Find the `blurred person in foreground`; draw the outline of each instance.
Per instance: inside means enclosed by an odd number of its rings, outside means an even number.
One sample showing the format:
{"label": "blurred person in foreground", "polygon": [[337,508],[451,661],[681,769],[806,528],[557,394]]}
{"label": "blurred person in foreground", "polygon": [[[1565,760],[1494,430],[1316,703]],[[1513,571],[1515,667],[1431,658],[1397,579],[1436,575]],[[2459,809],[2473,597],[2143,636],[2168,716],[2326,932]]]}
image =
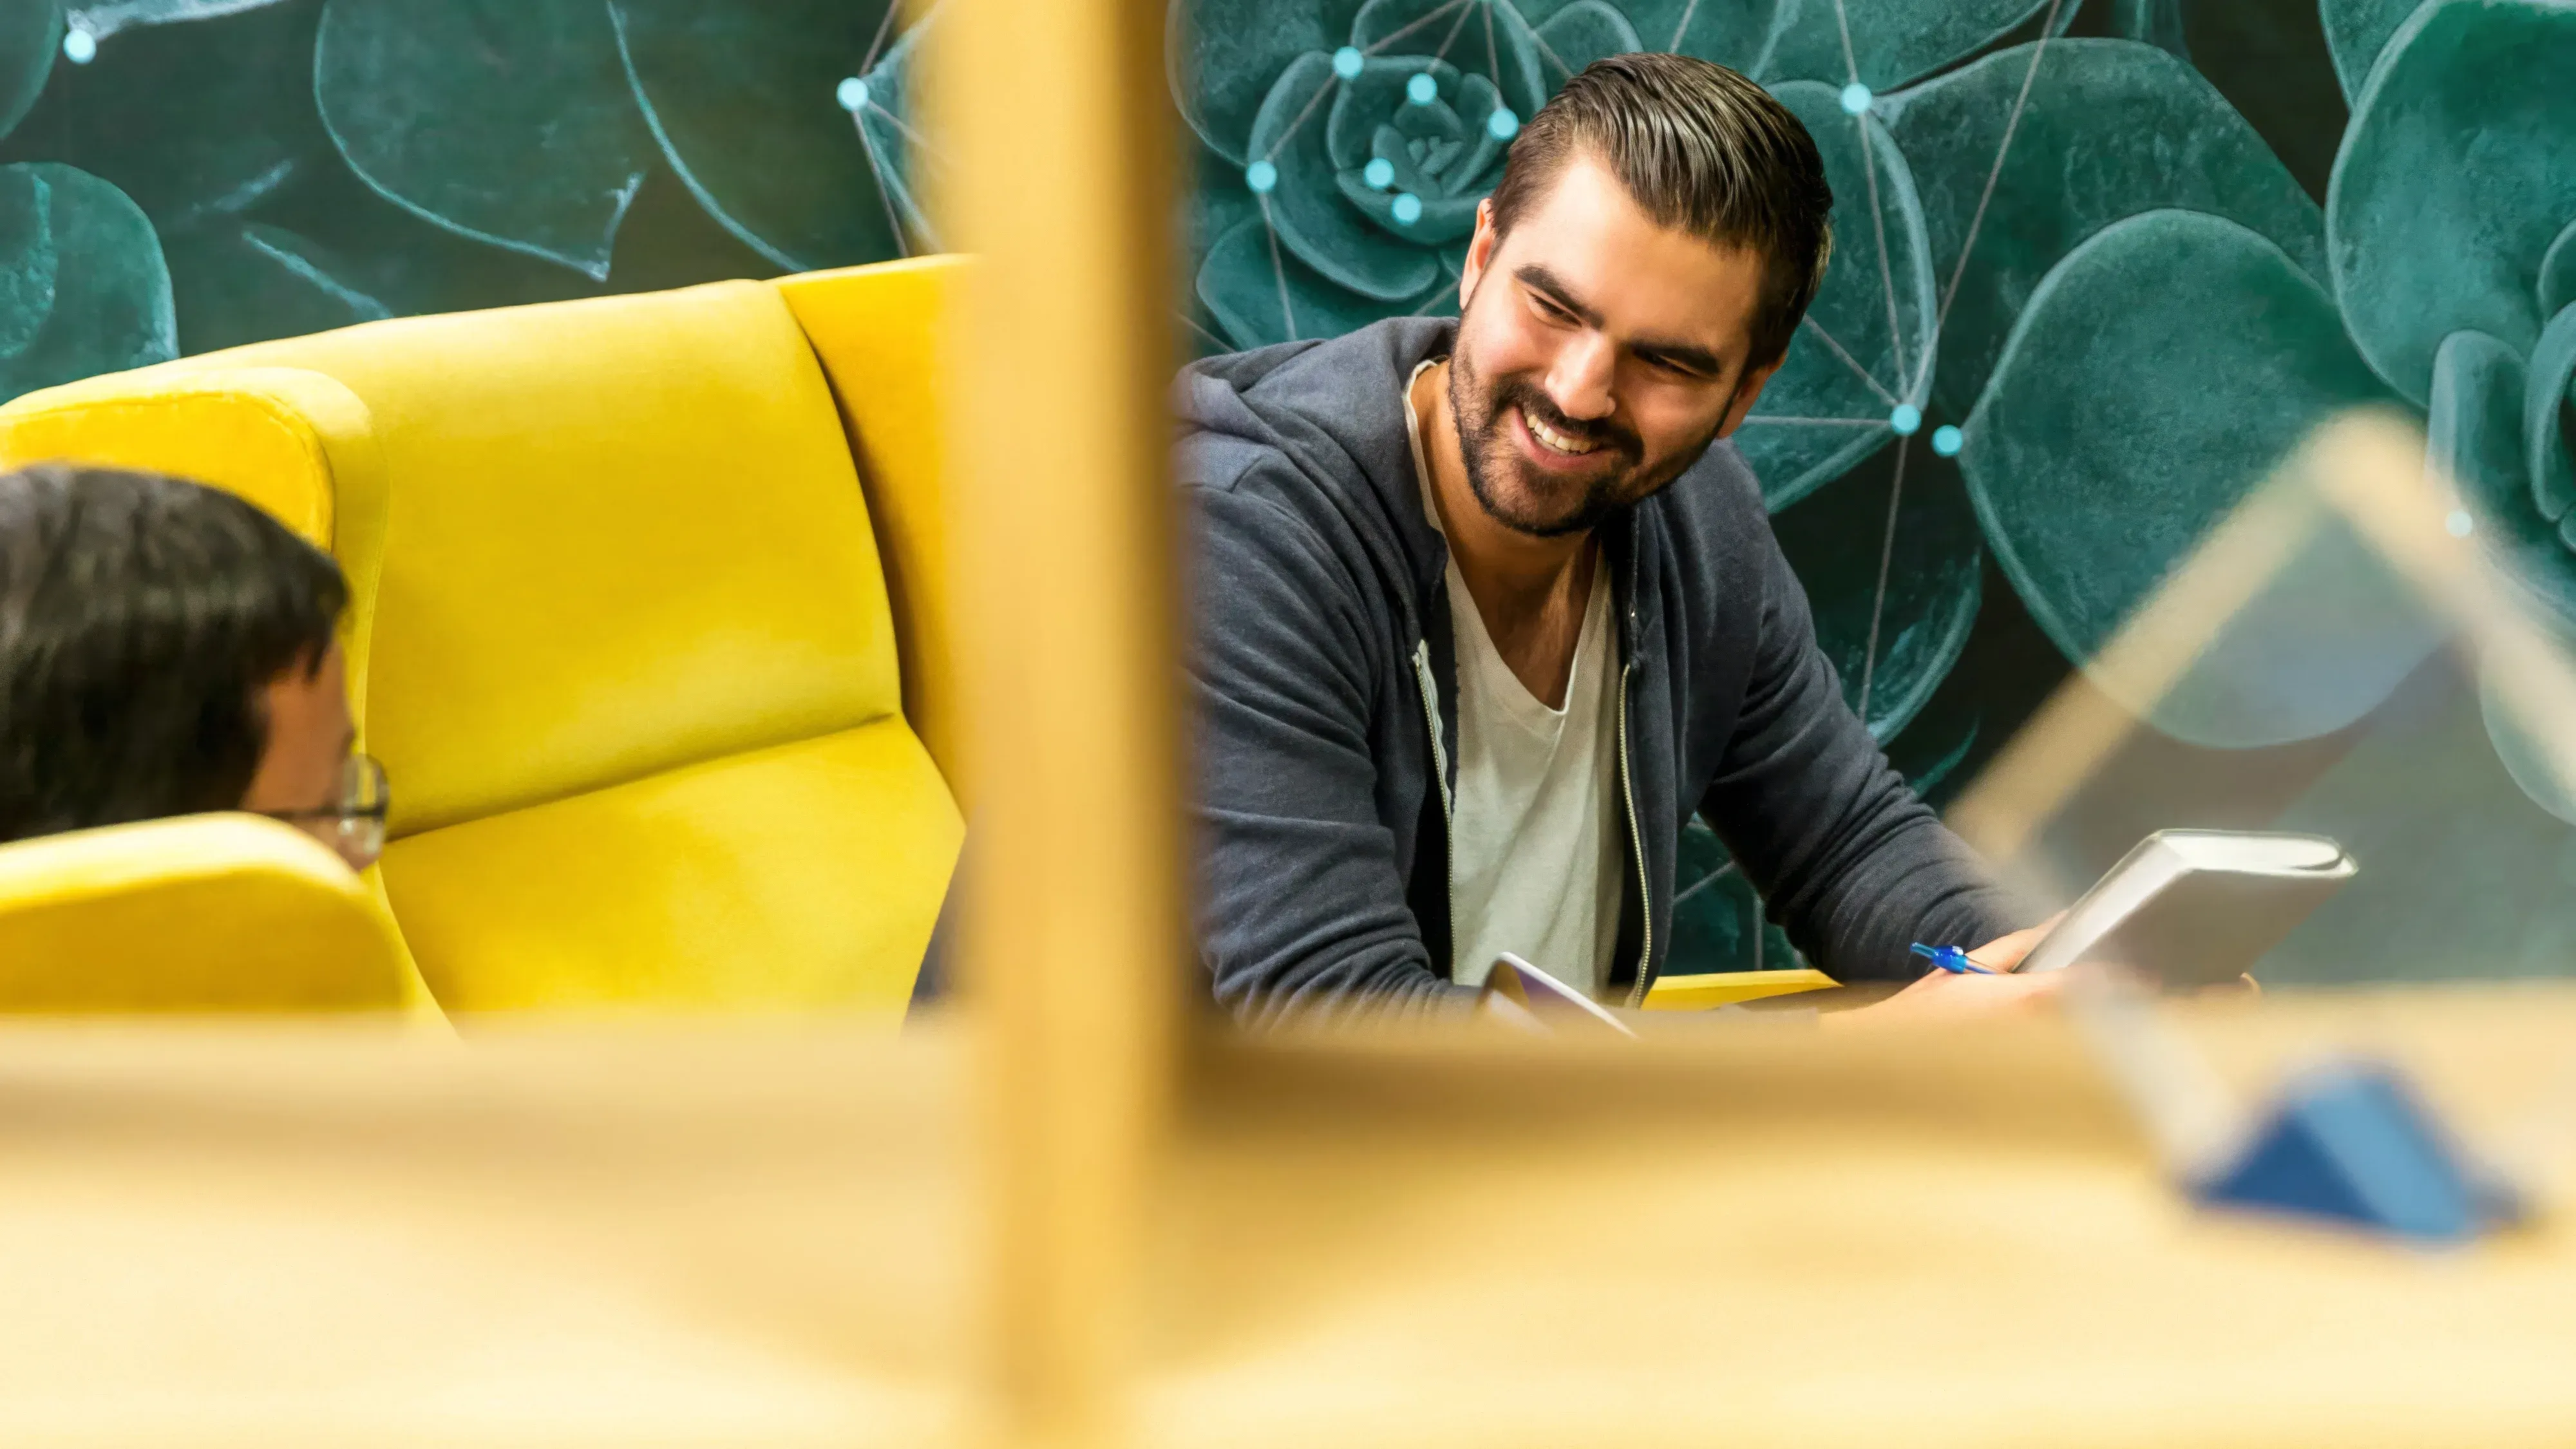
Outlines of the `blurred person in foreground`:
{"label": "blurred person in foreground", "polygon": [[1316,1016],[1441,1014],[1470,1002],[1498,952],[1512,951],[1603,1002],[1637,1004],[1666,963],[1681,829],[1701,812],[1807,960],[1843,980],[1919,980],[1890,1000],[1839,1019],[1972,1014],[2025,1008],[2058,979],[1921,972],[1910,943],[1972,947],[1980,964],[2008,972],[2034,935],[1970,853],[1911,791],[1846,704],[1746,462],[1730,441],[1784,356],[1829,259],[1831,195],[1814,142],[1796,118],[1738,73],[1675,54],[1626,54],[1592,64],[1521,130],[1478,221],[1459,281],[1460,320],[1396,317],[1339,337],[1202,360],[1181,375],[1178,469],[1193,515],[1199,943],[1218,999],[1247,1024]]}
{"label": "blurred person in foreground", "polygon": [[244,810],[292,823],[331,847],[355,870],[370,864],[381,847],[386,793],[381,768],[357,754],[336,627],[349,595],[335,562],[252,504],[214,488],[147,473],[48,464],[0,476],[0,842],[206,811]]}

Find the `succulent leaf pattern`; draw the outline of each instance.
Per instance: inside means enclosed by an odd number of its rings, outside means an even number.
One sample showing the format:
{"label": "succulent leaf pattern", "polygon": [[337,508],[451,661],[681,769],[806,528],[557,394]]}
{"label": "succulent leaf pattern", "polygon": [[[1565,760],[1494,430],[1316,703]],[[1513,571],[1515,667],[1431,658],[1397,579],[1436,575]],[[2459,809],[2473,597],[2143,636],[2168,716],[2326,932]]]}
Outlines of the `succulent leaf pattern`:
{"label": "succulent leaf pattern", "polygon": [[408,313],[552,300],[891,259],[939,245],[918,195],[936,158],[911,117],[908,68],[930,13],[908,21],[893,0],[23,0],[0,8],[0,397],[160,358]]}

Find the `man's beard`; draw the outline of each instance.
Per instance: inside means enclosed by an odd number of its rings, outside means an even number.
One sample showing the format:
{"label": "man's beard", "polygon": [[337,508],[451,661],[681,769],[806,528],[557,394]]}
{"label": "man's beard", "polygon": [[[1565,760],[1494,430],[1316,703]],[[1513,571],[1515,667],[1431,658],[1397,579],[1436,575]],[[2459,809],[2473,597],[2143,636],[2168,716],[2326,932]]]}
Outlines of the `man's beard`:
{"label": "man's beard", "polygon": [[[1517,532],[1534,537],[1562,537],[1592,530],[1667,486],[1700,457],[1717,437],[1717,428],[1660,460],[1646,461],[1642,439],[1611,421],[1578,422],[1566,417],[1534,383],[1515,375],[1488,386],[1467,360],[1463,343],[1450,361],[1448,385],[1464,466],[1472,492],[1487,514]],[[1514,407],[1564,437],[1596,442],[1619,463],[1584,483],[1582,496],[1569,507],[1553,513],[1543,511],[1548,494],[1564,485],[1530,466],[1505,432],[1504,416]],[[1504,469],[1521,479],[1520,498],[1506,497],[1497,484]],[[1732,390],[1719,425],[1734,405]]]}

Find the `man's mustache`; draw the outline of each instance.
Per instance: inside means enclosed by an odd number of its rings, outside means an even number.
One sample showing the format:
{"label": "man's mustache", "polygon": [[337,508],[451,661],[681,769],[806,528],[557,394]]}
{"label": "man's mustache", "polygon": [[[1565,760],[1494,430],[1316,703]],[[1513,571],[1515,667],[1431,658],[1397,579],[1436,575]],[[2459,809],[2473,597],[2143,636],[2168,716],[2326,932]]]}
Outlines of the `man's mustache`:
{"label": "man's mustache", "polygon": [[1566,416],[1535,385],[1516,379],[1498,385],[1491,417],[1498,420],[1502,412],[1517,405],[1526,416],[1567,438],[1585,442],[1593,442],[1616,451],[1633,463],[1643,458],[1642,440],[1630,431],[1604,419],[1581,423]]}

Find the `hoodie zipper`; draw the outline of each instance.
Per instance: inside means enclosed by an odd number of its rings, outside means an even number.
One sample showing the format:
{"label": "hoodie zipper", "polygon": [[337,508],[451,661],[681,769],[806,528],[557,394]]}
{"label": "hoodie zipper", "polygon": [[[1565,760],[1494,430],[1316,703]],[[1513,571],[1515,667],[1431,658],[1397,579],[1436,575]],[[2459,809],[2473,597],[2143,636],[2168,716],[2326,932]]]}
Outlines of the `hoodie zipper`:
{"label": "hoodie zipper", "polygon": [[[1445,840],[1454,829],[1453,805],[1441,719],[1437,705],[1437,692],[1429,656],[1427,640],[1419,640],[1414,655],[1415,672],[1424,707],[1434,771],[1443,810]],[[1454,852],[1450,872],[1454,881]]]}
{"label": "hoodie zipper", "polygon": [[[1424,708],[1434,774],[1443,811],[1444,867],[1444,909],[1454,900],[1456,857],[1454,834],[1454,809],[1434,676],[1426,640],[1418,640],[1414,657],[1415,673]],[[1454,960],[1443,968],[1441,975],[1454,980]],[[1455,924],[1452,920],[1453,957]]]}
{"label": "hoodie zipper", "polygon": [[1637,980],[1625,1004],[1631,1008],[1641,1008],[1651,983],[1652,941],[1651,889],[1633,795],[1628,746],[1628,709],[1629,683],[1635,664],[1623,664],[1618,711],[1618,750],[1622,792],[1633,857],[1637,864],[1643,932]]}

